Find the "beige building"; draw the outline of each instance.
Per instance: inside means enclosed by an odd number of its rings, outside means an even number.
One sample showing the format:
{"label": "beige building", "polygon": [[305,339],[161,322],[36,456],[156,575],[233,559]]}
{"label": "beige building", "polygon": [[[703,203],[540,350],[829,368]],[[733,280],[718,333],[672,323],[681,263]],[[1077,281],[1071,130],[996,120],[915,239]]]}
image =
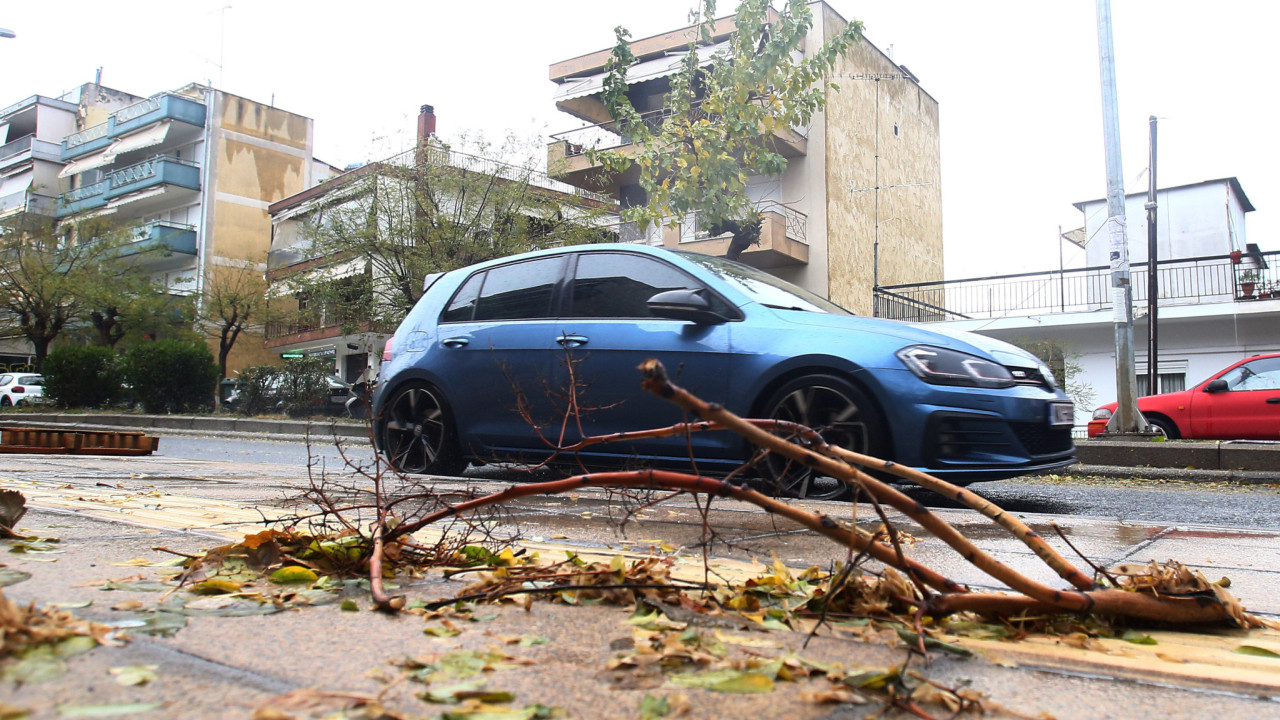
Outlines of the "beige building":
{"label": "beige building", "polygon": [[[938,104],[910,73],[865,38],[838,60],[830,78],[841,89],[828,92],[826,110],[815,115],[808,128],[780,128],[774,135],[773,145],[789,162],[781,177],[754,177],[747,190],[764,217],[760,243],[743,253],[742,260],[827,297],[858,313],[872,314],[872,286],[939,280],[943,277],[942,218]],[[550,79],[556,83],[556,107],[589,125],[554,135],[548,150],[548,167],[559,180],[613,196],[624,206],[645,202],[634,168],[621,174],[608,174],[586,157],[586,148],[626,150],[630,142],[618,132],[602,100],[604,69],[611,50],[603,49],[550,65]],[[698,37],[696,26],[633,41],[631,49],[639,62],[628,69],[629,94],[638,112],[656,112],[690,42]],[[729,236],[713,238],[700,230],[696,216],[683,219],[678,228],[618,228],[621,239],[721,255],[728,249]],[[815,24],[804,40],[803,54],[811,54],[848,22],[823,1],[810,4]],[[735,29],[732,16],[716,21],[711,43],[695,50],[708,59]]]}
{"label": "beige building", "polygon": [[[101,103],[106,89],[87,85],[78,100],[75,129],[60,140],[61,186],[56,212],[59,219],[108,213],[137,229],[133,246],[140,250],[162,245],[164,252],[145,254],[144,267],[172,293],[201,295],[220,273],[247,267],[265,273],[271,234],[270,204],[316,185],[338,171],[313,158],[313,122],[309,118],[196,83],[176,90],[123,102]],[[263,348],[262,334],[245,331],[238,340],[228,362],[229,371],[272,358]]]}

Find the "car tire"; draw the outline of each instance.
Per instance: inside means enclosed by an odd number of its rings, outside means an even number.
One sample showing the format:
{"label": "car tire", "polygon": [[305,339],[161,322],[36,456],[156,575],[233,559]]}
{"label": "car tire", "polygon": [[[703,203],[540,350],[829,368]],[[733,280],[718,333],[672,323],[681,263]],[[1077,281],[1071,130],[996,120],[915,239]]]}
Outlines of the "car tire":
{"label": "car tire", "polygon": [[6,395],[4,396],[0,396],[0,407],[9,407],[13,405],[12,400]]}
{"label": "car tire", "polygon": [[1147,422],[1155,428],[1157,432],[1161,433],[1168,439],[1179,439],[1181,436],[1176,424],[1170,420],[1162,417],[1147,417]]}
{"label": "car tire", "polygon": [[383,455],[393,467],[406,474],[455,475],[467,467],[457,443],[453,419],[446,403],[437,391],[423,384],[410,384],[398,390],[382,409],[381,435]]}
{"label": "car tire", "polygon": [[[810,375],[789,381],[776,390],[763,405],[762,417],[799,423],[818,431],[827,442],[862,454],[884,458],[889,445],[886,425],[878,410],[865,392],[844,379],[829,375]],[[781,496],[819,500],[835,500],[848,498],[852,487],[837,478],[819,475],[814,471],[775,453],[770,453],[760,465],[760,473],[765,484],[765,490]]]}

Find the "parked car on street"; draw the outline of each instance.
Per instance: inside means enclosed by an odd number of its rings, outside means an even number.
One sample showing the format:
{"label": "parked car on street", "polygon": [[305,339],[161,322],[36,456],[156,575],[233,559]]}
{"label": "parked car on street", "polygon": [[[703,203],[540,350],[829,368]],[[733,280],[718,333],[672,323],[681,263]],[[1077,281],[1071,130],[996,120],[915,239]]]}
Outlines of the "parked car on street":
{"label": "parked car on street", "polygon": [[[351,386],[340,378],[330,376],[325,378],[326,389],[320,411],[327,415],[339,415],[347,412],[346,406],[351,397]],[[228,394],[223,403],[224,410],[238,413],[242,399],[242,388],[238,383]],[[267,389],[272,397],[274,410],[283,412],[285,405],[284,399],[280,397],[283,393],[282,384],[283,380],[277,377]]]}
{"label": "parked car on street", "polygon": [[43,393],[44,378],[38,374],[11,373],[0,375],[0,407],[13,407],[44,402]]}
{"label": "parked car on street", "polygon": [[[1215,373],[1203,382],[1188,390],[1143,397],[1137,400],[1138,409],[1156,430],[1171,439],[1235,439],[1280,440],[1280,352],[1253,356],[1239,361]],[[1096,437],[1104,433],[1108,422],[1117,408],[1117,402],[1098,407],[1088,427],[1088,437]]]}
{"label": "parked car on street", "polygon": [[[661,360],[676,383],[745,417],[787,419],[819,429],[830,442],[966,483],[1058,467],[1073,463],[1072,404],[1042,362],[1021,349],[987,337],[853,315],[837,305],[757,269],[718,257],[626,244],[557,248],[491,261],[428,278],[424,294],[389,341],[373,403],[376,441],[388,460],[406,473],[458,473],[469,460],[545,459],[566,421],[568,367],[573,367],[575,401],[584,434],[594,435],[667,426],[682,421],[680,409],[641,390],[637,365],[650,356]],[[750,457],[744,440],[725,432],[699,432],[691,435],[593,446],[578,456],[590,466],[645,464],[689,468],[691,450],[701,472],[727,472]],[[831,499],[847,492],[844,484],[769,455],[758,469],[776,493]]]}

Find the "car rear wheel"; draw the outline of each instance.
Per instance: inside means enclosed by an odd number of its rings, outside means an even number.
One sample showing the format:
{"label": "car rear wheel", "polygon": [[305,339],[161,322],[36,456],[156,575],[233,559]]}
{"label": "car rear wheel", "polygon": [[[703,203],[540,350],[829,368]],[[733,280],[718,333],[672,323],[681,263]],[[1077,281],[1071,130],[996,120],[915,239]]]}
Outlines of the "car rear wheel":
{"label": "car rear wheel", "polygon": [[[766,418],[794,422],[817,430],[828,443],[856,452],[877,457],[885,457],[889,441],[884,422],[875,406],[863,391],[841,378],[816,374],[790,381],[777,390],[764,405]],[[781,496],[822,500],[840,499],[849,496],[850,486],[839,479],[821,474],[777,454],[770,453],[760,468],[768,489]]]}
{"label": "car rear wheel", "polygon": [[385,419],[382,423],[382,447],[386,458],[396,469],[408,474],[430,474],[453,475],[465,468],[466,464],[459,451],[452,418],[447,406],[434,390],[424,385],[410,385],[399,390],[382,410]]}

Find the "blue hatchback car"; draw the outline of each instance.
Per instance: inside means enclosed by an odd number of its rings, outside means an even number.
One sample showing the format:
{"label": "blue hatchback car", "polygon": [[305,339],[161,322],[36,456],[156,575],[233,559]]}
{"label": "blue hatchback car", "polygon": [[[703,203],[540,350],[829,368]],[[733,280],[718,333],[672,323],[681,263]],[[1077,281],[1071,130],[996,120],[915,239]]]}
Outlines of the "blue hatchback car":
{"label": "blue hatchback car", "polygon": [[[648,357],[660,359],[678,384],[745,417],[788,419],[819,429],[830,442],[927,471],[962,484],[1060,467],[1073,463],[1072,405],[1043,362],[1017,347],[979,335],[856,316],[815,295],[748,266],[721,258],[629,244],[578,246],[534,252],[479,264],[428,278],[425,292],[388,344],[374,401],[375,437],[384,456],[404,473],[458,473],[470,461],[539,460],[583,435],[597,435],[667,426],[683,420],[680,409],[641,390],[637,366]],[[589,466],[690,467],[691,453],[701,472],[728,472],[750,457],[744,440],[724,431],[594,446],[579,456]],[[757,469],[773,491],[786,496],[830,499],[844,495],[845,485],[769,456]],[[568,414],[571,399],[580,412]]]}

